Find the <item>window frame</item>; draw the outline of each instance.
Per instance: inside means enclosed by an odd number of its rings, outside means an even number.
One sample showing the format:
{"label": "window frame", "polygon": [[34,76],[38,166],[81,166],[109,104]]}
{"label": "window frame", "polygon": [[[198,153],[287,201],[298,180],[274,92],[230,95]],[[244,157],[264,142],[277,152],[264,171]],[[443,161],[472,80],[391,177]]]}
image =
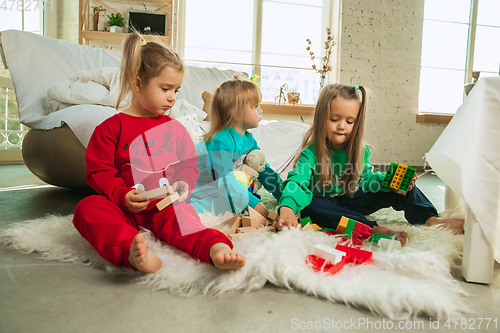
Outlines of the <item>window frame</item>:
{"label": "window frame", "polygon": [[[58,38],[58,7],[54,0],[47,0],[44,5],[42,1],[38,1],[38,6],[39,6],[41,22],[40,23],[40,34],[43,35],[54,38]],[[0,165],[11,165],[24,164],[22,156],[22,148],[20,149],[0,149]],[[0,76],[0,87],[5,88],[14,89],[12,78]],[[8,68],[8,63],[7,63],[2,50],[2,63],[6,70]],[[40,6],[44,6],[44,8],[40,10]]]}
{"label": "window frame", "polygon": [[[465,84],[472,82],[473,72],[474,58],[476,37],[477,23],[478,8],[479,4],[479,0],[471,0],[470,16],[469,23],[469,29],[467,46],[466,65],[465,74],[466,80]],[[448,124],[451,120],[455,114],[447,113],[432,112],[428,111],[424,112],[418,111],[416,118],[416,123],[427,123]]]}
{"label": "window frame", "polygon": [[[321,41],[315,41],[321,44],[326,40],[326,27],[331,27],[332,33],[334,37],[335,44],[332,49],[332,53],[330,56],[330,63],[332,67],[332,71],[327,76],[327,83],[337,83],[340,75],[339,64],[339,59],[340,55],[339,51],[341,24],[341,10],[342,0],[323,0],[323,6],[328,5],[329,10],[323,12],[322,20],[325,26],[321,35]],[[261,75],[262,67],[278,68],[281,66],[273,66],[262,64],[261,59],[262,33],[264,6],[264,0],[254,0],[254,11],[252,51],[252,62],[248,64],[223,62],[202,61],[206,63],[244,65],[252,66],[255,74]],[[178,0],[178,16],[177,25],[178,37],[175,47],[180,56],[185,59],[186,9],[186,0]],[[284,66],[284,68],[309,70],[309,68],[300,68]],[[202,60],[186,59],[186,61],[200,61]],[[304,115],[309,115],[309,111],[305,111]],[[288,115],[296,115],[296,113],[291,113]],[[304,42],[304,51],[306,46]]]}

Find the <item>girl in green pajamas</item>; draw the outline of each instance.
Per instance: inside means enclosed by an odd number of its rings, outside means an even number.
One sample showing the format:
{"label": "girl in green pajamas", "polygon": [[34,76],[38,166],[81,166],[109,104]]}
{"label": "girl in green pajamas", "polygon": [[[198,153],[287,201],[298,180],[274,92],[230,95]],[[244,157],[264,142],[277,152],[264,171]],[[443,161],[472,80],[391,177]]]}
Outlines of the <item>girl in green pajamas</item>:
{"label": "girl in green pajamas", "polygon": [[463,232],[463,220],[447,220],[438,218],[437,210],[412,181],[406,196],[382,188],[381,183],[386,173],[373,172],[373,167],[369,164],[370,149],[363,140],[364,134],[366,107],[366,92],[363,87],[338,84],[325,86],[317,102],[312,126],[305,136],[295,170],[290,171],[287,178],[283,183],[283,192],[279,206],[280,224],[285,224],[289,227],[296,227],[298,223],[296,215],[300,212],[302,218],[309,217],[316,224],[324,228],[336,228],[341,217],[345,216],[365,224],[373,228],[373,233],[393,235],[404,245],[408,236],[407,231],[395,231],[377,225],[376,221],[371,221],[364,216],[386,207],[392,207],[396,210],[403,210],[409,223],[431,225],[439,224],[456,232]]}

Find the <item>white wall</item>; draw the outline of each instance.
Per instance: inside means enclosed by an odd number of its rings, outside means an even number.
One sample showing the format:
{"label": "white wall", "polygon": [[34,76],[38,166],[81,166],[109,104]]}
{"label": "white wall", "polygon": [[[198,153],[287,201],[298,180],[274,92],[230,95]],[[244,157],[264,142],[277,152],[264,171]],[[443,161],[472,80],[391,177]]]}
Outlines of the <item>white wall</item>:
{"label": "white wall", "polygon": [[380,164],[392,161],[417,166],[423,165],[422,157],[428,151],[444,129],[445,125],[435,124],[417,124],[415,119],[418,108],[418,103],[424,0],[343,0],[340,63],[340,83],[363,85],[372,91],[367,118],[367,142],[375,147],[370,162]]}

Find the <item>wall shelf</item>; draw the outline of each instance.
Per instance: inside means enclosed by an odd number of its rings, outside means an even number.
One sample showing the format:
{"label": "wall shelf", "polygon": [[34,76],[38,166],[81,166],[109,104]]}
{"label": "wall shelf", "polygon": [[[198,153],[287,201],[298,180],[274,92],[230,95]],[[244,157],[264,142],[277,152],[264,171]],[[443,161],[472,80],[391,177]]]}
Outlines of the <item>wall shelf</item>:
{"label": "wall shelf", "polygon": [[[90,29],[90,17],[91,13],[90,8],[90,0],[79,0],[79,44],[89,45],[90,40],[96,40],[114,42],[121,42],[128,33],[116,33],[101,31],[94,31]],[[148,42],[159,38],[168,45],[172,45],[173,17],[173,0],[102,0],[92,0],[97,3],[104,6],[109,10],[117,13],[117,11],[102,1],[111,2],[118,2],[116,1],[132,3],[147,3],[163,5],[151,12],[157,12],[166,8],[169,8],[169,36],[142,35]],[[124,18],[127,16],[121,13]]]}

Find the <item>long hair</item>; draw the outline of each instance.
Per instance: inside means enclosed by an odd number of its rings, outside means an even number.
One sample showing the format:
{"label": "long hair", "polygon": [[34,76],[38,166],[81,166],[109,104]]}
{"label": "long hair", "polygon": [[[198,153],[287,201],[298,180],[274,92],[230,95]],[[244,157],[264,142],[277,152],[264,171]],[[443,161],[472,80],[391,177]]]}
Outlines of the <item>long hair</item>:
{"label": "long hair", "polygon": [[[364,87],[359,86],[359,91],[353,86],[338,84],[329,84],[323,88],[321,92],[315,107],[313,122],[310,129],[305,133],[300,152],[312,144],[317,158],[316,171],[317,181],[325,187],[333,185],[340,186],[333,178],[332,163],[336,162],[331,160],[332,152],[331,144],[327,134],[327,127],[330,114],[330,109],[331,101],[336,98],[342,98],[346,100],[356,100],[360,102],[360,108],[350,137],[347,143],[348,164],[346,166],[346,171],[341,177],[339,183],[343,184],[342,190],[342,194],[348,193],[352,195],[355,191],[362,171],[360,169],[364,163],[363,158],[365,145],[363,140],[364,136],[366,107],[367,94]],[[301,154],[299,154],[296,159],[297,161]]]}
{"label": "long hair", "polygon": [[133,32],[127,36],[124,43],[120,77],[121,79],[121,88],[119,97],[117,103],[116,109],[120,108],[120,104],[130,96],[127,106],[131,105],[137,97],[136,94],[137,78],[139,78],[144,86],[148,85],[151,79],[159,75],[165,67],[170,67],[182,73],[186,70],[183,60],[172,50],[158,39],[157,41],[146,42],[142,36],[138,32]]}
{"label": "long hair", "polygon": [[211,128],[203,137],[206,142],[211,141],[216,134],[228,127],[233,127],[236,123],[242,119],[246,107],[248,103],[255,104],[259,104],[262,97],[260,89],[254,82],[248,80],[232,79],[224,82],[217,88],[210,103],[209,110],[209,114],[211,122]]}

